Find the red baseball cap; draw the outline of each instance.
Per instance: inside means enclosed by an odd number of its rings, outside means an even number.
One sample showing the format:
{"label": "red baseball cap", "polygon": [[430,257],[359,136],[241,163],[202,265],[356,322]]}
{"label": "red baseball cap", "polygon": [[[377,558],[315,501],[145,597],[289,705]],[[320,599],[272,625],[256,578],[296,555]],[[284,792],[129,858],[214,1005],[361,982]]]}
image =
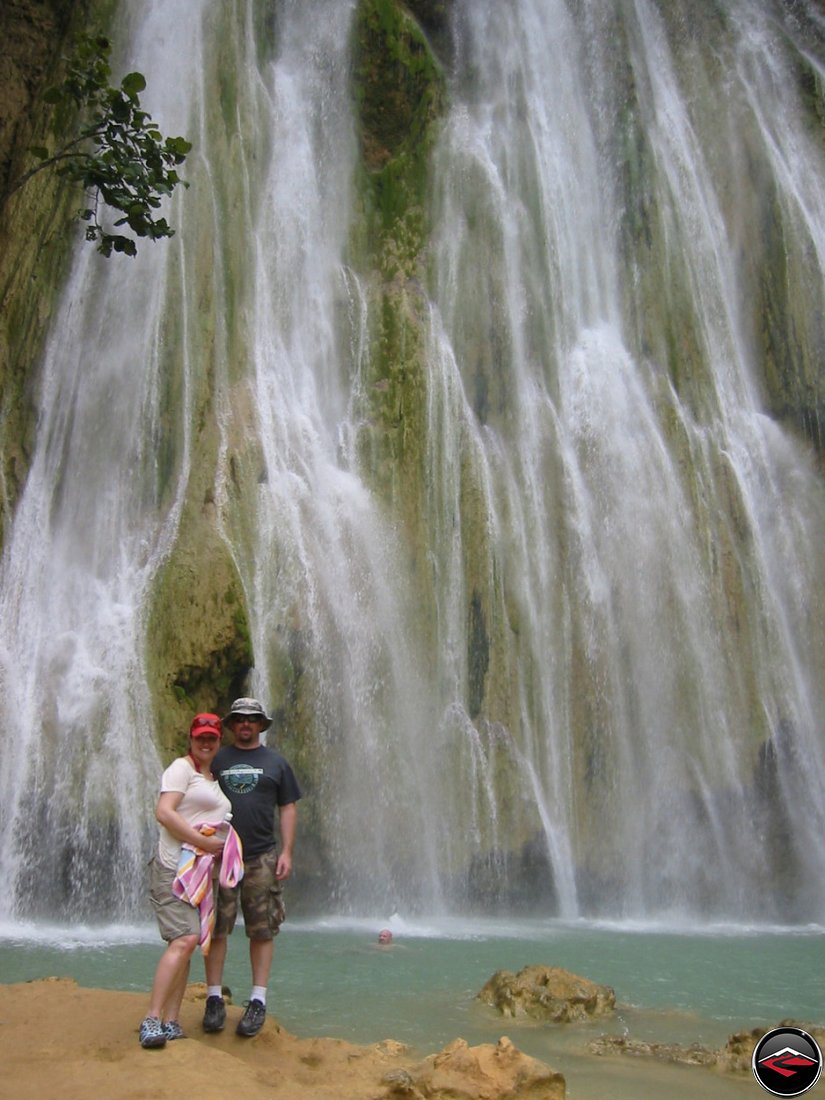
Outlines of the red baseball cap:
{"label": "red baseball cap", "polygon": [[190,737],[216,736],[220,740],[222,736],[222,726],[220,717],[215,714],[209,713],[201,713],[196,715],[191,724],[190,729]]}

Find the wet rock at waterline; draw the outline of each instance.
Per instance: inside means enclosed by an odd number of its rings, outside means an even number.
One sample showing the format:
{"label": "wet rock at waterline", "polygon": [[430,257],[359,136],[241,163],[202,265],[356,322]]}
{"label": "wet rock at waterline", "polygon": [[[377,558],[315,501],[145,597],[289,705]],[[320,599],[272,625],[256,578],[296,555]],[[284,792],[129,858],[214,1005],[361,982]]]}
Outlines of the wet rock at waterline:
{"label": "wet rock at waterline", "polygon": [[516,974],[503,970],[496,972],[478,994],[478,999],[495,1008],[505,1017],[525,1016],[556,1023],[578,1022],[610,1014],[615,1010],[615,994],[612,988],[591,981],[560,968],[540,965],[526,966]]}
{"label": "wet rock at waterline", "polygon": [[695,1043],[688,1046],[677,1044],[650,1042],[633,1038],[623,1035],[603,1035],[587,1045],[588,1052],[599,1056],[619,1054],[637,1057],[648,1057],[666,1061],[690,1065],[715,1066],[719,1059],[719,1053]]}
{"label": "wet rock at waterline", "polygon": [[[598,1056],[621,1055],[654,1059],[687,1065],[703,1066],[727,1073],[751,1075],[754,1049],[762,1037],[774,1028],[758,1027],[750,1030],[737,1032],[729,1037],[724,1047],[714,1050],[696,1043],[688,1044],[650,1042],[623,1035],[602,1035],[588,1044],[588,1052]],[[825,1028],[784,1020],[775,1027],[800,1027],[812,1036],[821,1046],[825,1041]]]}

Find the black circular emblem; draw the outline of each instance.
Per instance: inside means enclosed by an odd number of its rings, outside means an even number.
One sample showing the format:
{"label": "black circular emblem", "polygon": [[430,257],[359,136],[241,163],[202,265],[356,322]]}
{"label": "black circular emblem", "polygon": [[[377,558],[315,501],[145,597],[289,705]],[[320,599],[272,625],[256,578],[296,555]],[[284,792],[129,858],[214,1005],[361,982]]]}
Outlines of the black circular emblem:
{"label": "black circular emblem", "polygon": [[765,1034],[755,1047],[752,1059],[753,1073],[760,1085],[772,1095],[783,1097],[795,1097],[804,1094],[817,1082],[822,1070],[822,1054],[816,1041],[806,1032],[797,1027],[779,1027]]}

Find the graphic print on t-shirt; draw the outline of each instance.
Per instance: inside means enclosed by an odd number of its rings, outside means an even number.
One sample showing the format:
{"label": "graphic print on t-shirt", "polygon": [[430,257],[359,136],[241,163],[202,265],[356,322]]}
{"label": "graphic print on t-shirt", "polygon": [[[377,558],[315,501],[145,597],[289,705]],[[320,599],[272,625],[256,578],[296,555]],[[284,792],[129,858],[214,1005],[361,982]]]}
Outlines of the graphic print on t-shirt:
{"label": "graphic print on t-shirt", "polygon": [[221,778],[228,791],[235,794],[247,794],[255,789],[263,773],[263,768],[258,768],[242,763],[233,765],[222,771]]}

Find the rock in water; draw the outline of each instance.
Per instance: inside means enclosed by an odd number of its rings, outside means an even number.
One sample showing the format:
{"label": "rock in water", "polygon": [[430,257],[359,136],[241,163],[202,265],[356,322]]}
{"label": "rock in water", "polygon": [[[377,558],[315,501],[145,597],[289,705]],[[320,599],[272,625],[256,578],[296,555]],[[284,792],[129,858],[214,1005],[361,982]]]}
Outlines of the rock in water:
{"label": "rock in water", "polygon": [[478,999],[494,1007],[504,1016],[513,1017],[523,1015],[556,1023],[578,1022],[612,1013],[615,1008],[615,991],[607,986],[598,984],[559,968],[531,964],[515,974],[503,970],[495,973],[478,994]]}
{"label": "rock in water", "polygon": [[499,1100],[566,1100],[565,1078],[546,1064],[519,1051],[507,1037],[502,1037],[496,1045],[486,1044],[470,1047],[464,1039],[457,1039],[413,1069],[387,1074],[382,1082],[388,1087],[383,1100]]}

